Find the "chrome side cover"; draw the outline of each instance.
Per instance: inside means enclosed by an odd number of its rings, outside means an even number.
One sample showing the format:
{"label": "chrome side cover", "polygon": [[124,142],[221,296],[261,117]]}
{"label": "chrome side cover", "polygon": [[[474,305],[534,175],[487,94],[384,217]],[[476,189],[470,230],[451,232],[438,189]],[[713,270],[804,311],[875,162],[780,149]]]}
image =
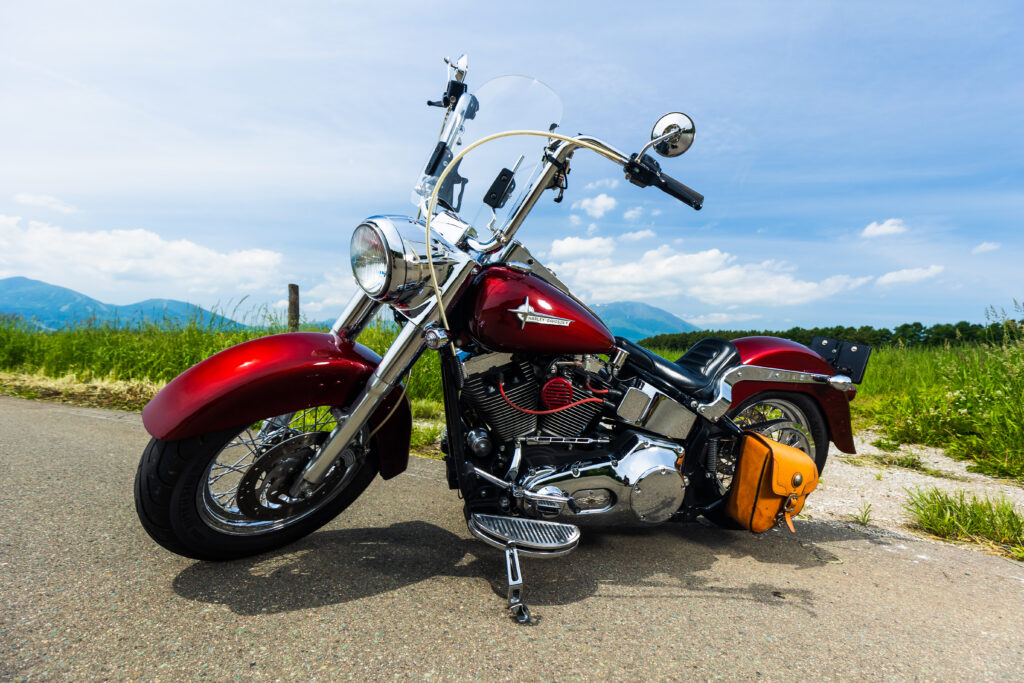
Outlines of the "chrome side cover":
{"label": "chrome side cover", "polygon": [[690,433],[698,415],[649,384],[641,382],[635,387],[630,387],[617,408],[617,415],[626,422],[672,439],[684,439]]}
{"label": "chrome side cover", "polygon": [[540,496],[557,491],[574,499],[578,494],[584,502],[608,500],[606,507],[594,509],[580,504],[578,513],[572,512],[566,504],[536,503],[526,496],[523,503],[527,513],[551,516],[580,525],[592,524],[609,525],[649,525],[664,522],[677,512],[682,504],[687,482],[676,467],[677,460],[683,456],[685,450],[677,444],[638,435],[637,441],[620,457],[604,452],[595,461],[579,462],[558,469],[548,468],[525,478],[522,488],[527,492]]}

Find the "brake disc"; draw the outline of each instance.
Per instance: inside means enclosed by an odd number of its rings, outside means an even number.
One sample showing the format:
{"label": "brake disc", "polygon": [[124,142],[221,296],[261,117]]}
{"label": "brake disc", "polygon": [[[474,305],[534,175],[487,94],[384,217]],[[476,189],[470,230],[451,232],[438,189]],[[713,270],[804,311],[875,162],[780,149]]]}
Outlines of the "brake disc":
{"label": "brake disc", "polygon": [[318,487],[307,496],[296,498],[291,497],[288,492],[296,476],[300,476],[303,469],[327,438],[328,432],[309,432],[288,438],[269,449],[254,462],[239,482],[236,499],[239,511],[248,517],[259,520],[279,520],[299,514],[313,507],[332,490],[334,485],[344,474],[347,468],[342,460],[332,469]]}

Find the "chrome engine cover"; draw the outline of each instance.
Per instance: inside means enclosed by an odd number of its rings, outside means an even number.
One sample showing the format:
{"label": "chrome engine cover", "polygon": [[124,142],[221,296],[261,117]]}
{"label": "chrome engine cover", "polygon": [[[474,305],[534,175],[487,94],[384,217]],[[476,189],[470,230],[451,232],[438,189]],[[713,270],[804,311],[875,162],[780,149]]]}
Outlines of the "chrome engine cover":
{"label": "chrome engine cover", "polygon": [[556,468],[548,467],[528,475],[522,481],[523,489],[536,493],[560,492],[573,498],[582,509],[573,513],[566,505],[534,504],[523,498],[523,511],[529,515],[553,518],[578,525],[609,526],[655,525],[667,520],[682,506],[686,482],[676,466],[677,460],[684,455],[684,448],[678,444],[653,438],[647,435],[635,434],[622,450],[602,453],[587,460]]}

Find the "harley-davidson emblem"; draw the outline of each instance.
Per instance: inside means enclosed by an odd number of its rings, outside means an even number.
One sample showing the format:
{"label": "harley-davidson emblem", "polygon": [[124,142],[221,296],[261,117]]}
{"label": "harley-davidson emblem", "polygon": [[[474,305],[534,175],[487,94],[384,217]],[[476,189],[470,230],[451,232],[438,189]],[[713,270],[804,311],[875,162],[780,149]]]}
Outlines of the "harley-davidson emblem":
{"label": "harley-davidson emblem", "polygon": [[570,325],[573,321],[572,320],[537,312],[531,305],[527,295],[520,307],[513,309],[506,309],[513,313],[519,318],[522,329],[528,323],[566,327]]}

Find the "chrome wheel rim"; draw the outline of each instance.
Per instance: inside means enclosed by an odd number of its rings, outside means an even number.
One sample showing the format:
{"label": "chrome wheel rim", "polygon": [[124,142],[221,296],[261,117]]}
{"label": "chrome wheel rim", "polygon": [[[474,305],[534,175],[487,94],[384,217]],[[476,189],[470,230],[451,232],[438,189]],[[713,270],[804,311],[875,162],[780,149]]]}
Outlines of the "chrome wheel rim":
{"label": "chrome wheel rim", "polygon": [[[259,421],[245,428],[222,448],[208,464],[196,494],[197,510],[206,525],[229,535],[250,536],[268,533],[288,527],[306,518],[334,499],[352,480],[365,458],[361,434],[352,447],[344,451],[328,472],[320,486],[310,491],[301,499],[292,499],[283,492],[284,476],[291,482],[311,456],[315,454],[344,417],[340,410],[322,406]],[[264,511],[261,515],[246,514],[255,506]]]}

